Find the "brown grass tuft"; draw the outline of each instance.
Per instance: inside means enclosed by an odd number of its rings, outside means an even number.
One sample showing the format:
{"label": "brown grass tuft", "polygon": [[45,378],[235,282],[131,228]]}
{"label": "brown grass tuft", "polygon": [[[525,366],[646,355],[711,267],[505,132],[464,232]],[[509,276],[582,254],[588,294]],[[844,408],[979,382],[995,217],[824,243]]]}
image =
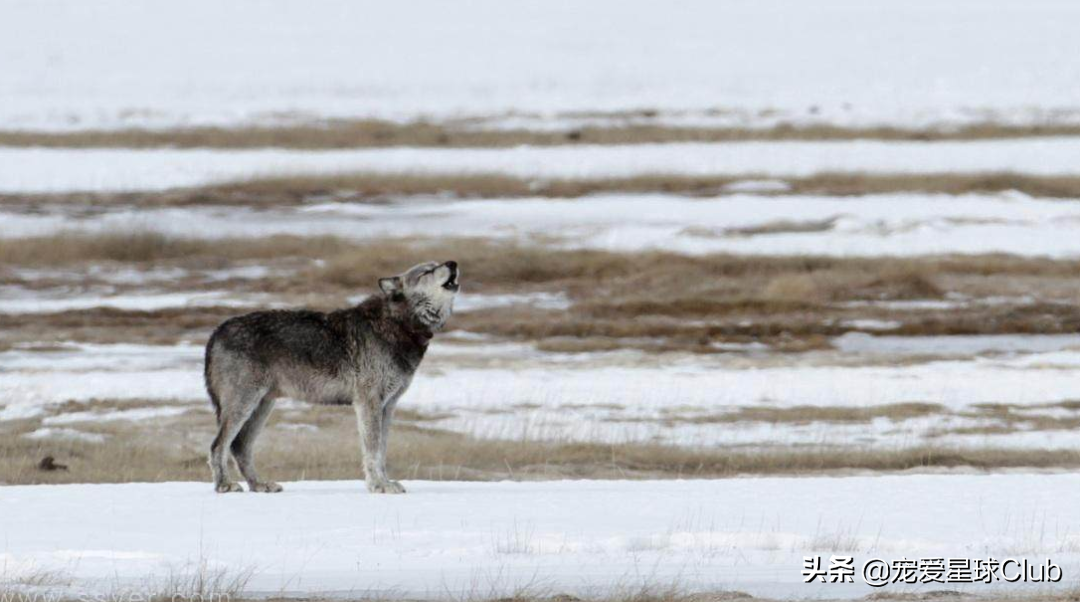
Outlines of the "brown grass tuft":
{"label": "brown grass tuft", "polygon": [[767,299],[774,300],[785,300],[800,299],[808,302],[828,300],[829,295],[822,288],[812,275],[798,273],[794,274],[785,274],[776,276],[769,280],[761,294]]}

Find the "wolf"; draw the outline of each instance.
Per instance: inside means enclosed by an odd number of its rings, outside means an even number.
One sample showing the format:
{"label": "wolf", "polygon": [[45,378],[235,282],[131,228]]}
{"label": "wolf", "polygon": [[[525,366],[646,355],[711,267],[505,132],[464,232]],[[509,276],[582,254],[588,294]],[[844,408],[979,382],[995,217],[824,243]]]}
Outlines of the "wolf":
{"label": "wolf", "polygon": [[229,478],[227,455],[230,451],[251,492],[281,492],[281,485],[259,478],[254,463],[254,444],[277,399],[286,397],[318,404],[352,405],[357,416],[366,486],[371,493],[405,493],[403,485],[387,477],[386,462],[387,440],[395,406],[407,389],[434,334],[443,328],[452,313],[454,299],[459,290],[459,267],[455,261],[421,263],[400,274],[378,279],[379,292],[362,300],[357,306],[327,313],[304,310],[277,310],[256,312],[229,319],[216,328],[206,345],[204,372],[206,387],[217,418],[218,432],[209,452],[215,490],[220,493],[243,491],[240,485]]}

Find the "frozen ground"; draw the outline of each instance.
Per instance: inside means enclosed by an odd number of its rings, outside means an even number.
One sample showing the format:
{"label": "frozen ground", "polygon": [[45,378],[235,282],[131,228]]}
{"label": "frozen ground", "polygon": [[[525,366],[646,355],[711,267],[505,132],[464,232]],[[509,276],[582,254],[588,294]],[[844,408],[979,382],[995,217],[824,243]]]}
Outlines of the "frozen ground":
{"label": "frozen ground", "polygon": [[[652,355],[629,351],[585,354],[540,353],[528,345],[456,338],[438,341],[400,406],[433,417],[424,424],[482,437],[621,442],[659,442],[695,446],[881,446],[958,445],[966,447],[1069,448],[1080,446],[1080,435],[1075,429],[1016,425],[1016,417],[980,412],[980,404],[1013,404],[1023,419],[1080,419],[1080,406],[1059,403],[1076,400],[1075,370],[1080,369],[1080,336],[880,337],[851,334],[834,340],[834,350],[778,355],[752,347],[714,356],[673,353]],[[41,417],[46,426],[111,419],[137,421],[166,417],[186,410],[209,411],[202,383],[202,346],[71,345],[58,348],[9,350],[0,354],[0,421]],[[922,415],[847,422],[802,418],[772,423],[744,417],[734,424],[729,417],[747,409],[864,408],[903,403],[939,404],[941,410]],[[123,414],[124,410],[95,411],[95,399],[133,404],[147,413]],[[55,414],[61,403],[76,401],[86,410]],[[1002,426],[983,434],[952,431]],[[277,411],[288,420],[292,405],[283,404]]]}
{"label": "frozen ground", "polygon": [[500,199],[452,201],[432,197],[409,199],[390,204],[331,203],[264,210],[245,207],[138,209],[127,207],[102,207],[88,212],[65,205],[9,206],[0,212],[0,237],[13,238],[79,231],[98,233],[122,231],[156,231],[183,237],[209,237],[328,234],[363,240],[385,237],[444,235],[531,239],[537,235],[565,247],[587,247],[623,251],[658,249],[691,254],[717,253],[794,255],[895,256],[959,253],[1010,253],[1023,256],[1075,257],[1080,254],[1080,203],[1008,194],[962,196],[895,194],[855,197],[792,196],[764,197],[744,194],[698,199],[666,195],[606,195],[575,199]]}
{"label": "frozen ground", "polygon": [[434,0],[402,4],[373,1],[324,0],[271,8],[252,0],[224,5],[208,0],[179,3],[163,0],[134,4],[117,0],[88,4],[67,0],[59,2],[8,2],[0,23],[0,88],[5,91],[0,127],[38,129],[226,124],[364,116],[399,118],[516,112],[541,113],[651,108],[663,111],[728,109],[753,125],[759,120],[913,124],[978,120],[988,112],[1003,120],[1054,121],[1057,111],[1080,108],[1074,24],[1080,17],[1080,6],[1061,0],[919,2],[830,0],[811,4],[790,0],[753,2],[686,0],[674,5],[632,1],[513,3],[489,0],[450,5]]}
{"label": "frozen ground", "polygon": [[1080,138],[1060,137],[995,140],[922,142],[857,140],[647,144],[614,146],[590,145],[501,148],[388,148],[332,151],[171,149],[138,150],[118,149],[57,149],[0,147],[0,192],[128,191],[169,189],[261,177],[362,172],[369,173],[449,175],[495,174],[528,178],[608,178],[655,174],[701,176],[807,176],[825,172],[902,174],[1012,172],[1037,175],[1067,175],[1077,173],[1076,156],[1080,155]]}
{"label": "frozen ground", "polygon": [[[875,591],[862,584],[802,584],[803,556],[852,555],[859,570],[870,558],[1028,558],[1037,563],[1053,560],[1067,578],[1055,587],[1074,587],[1080,566],[1080,504],[1070,503],[1080,490],[1080,474],[983,475],[777,478],[754,478],[708,481],[565,481],[526,483],[407,482],[406,496],[371,496],[358,481],[287,483],[282,495],[214,494],[206,483],[34,486],[6,487],[0,501],[0,529],[4,534],[3,564],[8,579],[49,570],[72,579],[71,590],[90,592],[154,589],[167,579],[204,566],[206,570],[254,571],[247,590],[257,594],[328,594],[399,598],[505,596],[517,591],[599,593],[676,584],[684,590],[737,590],[760,596],[798,599],[859,596]],[[1008,585],[1000,582],[966,586],[982,594]],[[964,585],[933,584],[906,590],[965,589]]]}

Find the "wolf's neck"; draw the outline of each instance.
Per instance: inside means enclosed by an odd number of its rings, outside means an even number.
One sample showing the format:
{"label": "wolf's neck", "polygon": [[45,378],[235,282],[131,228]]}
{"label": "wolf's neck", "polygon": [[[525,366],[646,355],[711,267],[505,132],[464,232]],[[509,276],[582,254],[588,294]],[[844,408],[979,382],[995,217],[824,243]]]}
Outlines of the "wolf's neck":
{"label": "wolf's neck", "polygon": [[364,300],[352,310],[360,321],[369,323],[374,333],[396,350],[410,356],[415,355],[422,357],[433,334],[432,330],[412,316],[402,315],[381,295],[372,295]]}

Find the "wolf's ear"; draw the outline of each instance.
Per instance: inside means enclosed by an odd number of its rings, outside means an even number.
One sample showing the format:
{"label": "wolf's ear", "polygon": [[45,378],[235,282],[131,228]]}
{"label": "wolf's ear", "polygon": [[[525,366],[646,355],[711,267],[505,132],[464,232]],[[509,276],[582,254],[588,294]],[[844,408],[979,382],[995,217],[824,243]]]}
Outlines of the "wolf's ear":
{"label": "wolf's ear", "polygon": [[395,277],[380,278],[378,282],[380,288],[383,293],[388,296],[392,296],[403,292],[403,287],[401,277],[393,276]]}

